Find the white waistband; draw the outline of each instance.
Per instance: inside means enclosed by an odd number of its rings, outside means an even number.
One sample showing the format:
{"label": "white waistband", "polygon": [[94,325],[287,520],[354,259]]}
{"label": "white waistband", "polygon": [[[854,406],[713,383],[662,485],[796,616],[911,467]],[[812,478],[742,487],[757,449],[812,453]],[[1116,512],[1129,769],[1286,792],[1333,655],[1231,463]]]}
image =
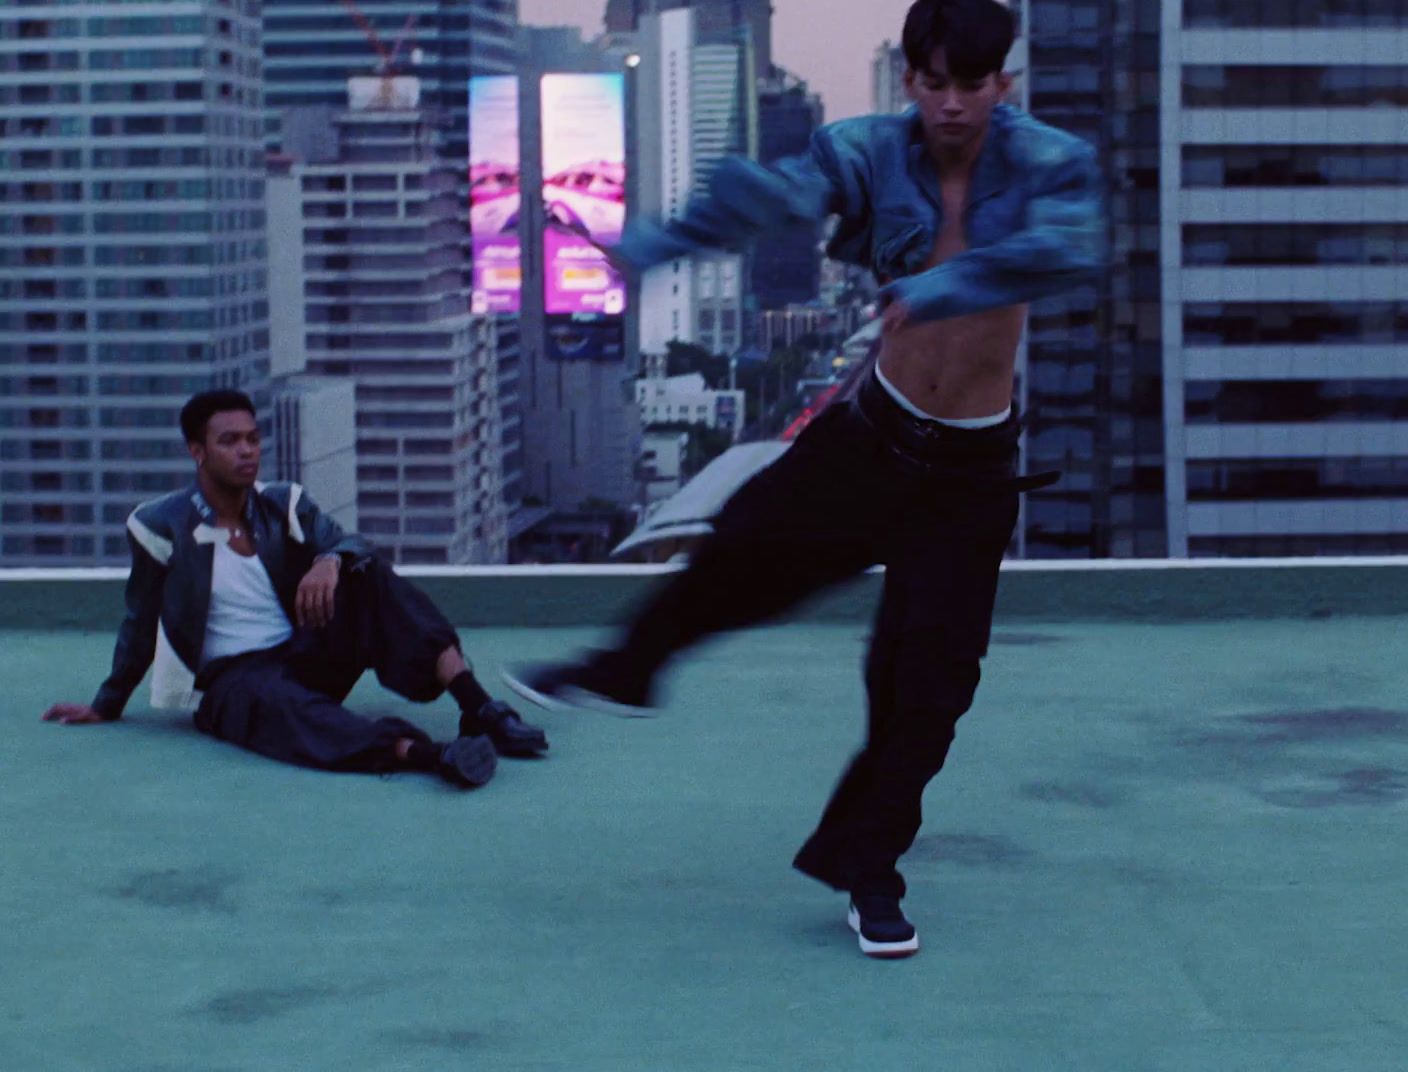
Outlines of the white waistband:
{"label": "white waistband", "polygon": [[878,381],[890,396],[905,410],[921,420],[928,421],[963,430],[977,430],[996,426],[1001,424],[1008,419],[1011,413],[1011,405],[999,413],[987,417],[950,419],[936,417],[921,410],[898,390],[885,376],[877,363],[874,370]]}

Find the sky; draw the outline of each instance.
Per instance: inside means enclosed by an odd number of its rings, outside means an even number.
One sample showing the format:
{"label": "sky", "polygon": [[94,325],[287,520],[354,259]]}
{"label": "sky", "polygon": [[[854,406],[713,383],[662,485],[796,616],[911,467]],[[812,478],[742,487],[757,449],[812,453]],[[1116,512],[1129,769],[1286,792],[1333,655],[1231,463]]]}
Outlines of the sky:
{"label": "sky", "polygon": [[[773,21],[774,61],[803,79],[823,98],[828,122],[870,111],[870,65],[876,47],[884,40],[898,41],[909,0],[773,0],[775,11]],[[534,25],[578,25],[592,37],[602,30],[606,0],[520,0],[520,21]]]}

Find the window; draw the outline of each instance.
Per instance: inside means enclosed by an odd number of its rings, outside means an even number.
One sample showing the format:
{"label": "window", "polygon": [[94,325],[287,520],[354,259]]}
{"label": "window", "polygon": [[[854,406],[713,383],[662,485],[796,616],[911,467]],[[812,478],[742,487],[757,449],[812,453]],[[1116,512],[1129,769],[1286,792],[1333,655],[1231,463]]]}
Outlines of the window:
{"label": "window", "polygon": [[1190,461],[1187,466],[1188,496],[1190,501],[1205,501],[1403,498],[1408,487],[1408,457],[1364,457],[1250,459],[1233,461]]}
{"label": "window", "polygon": [[1183,0],[1184,26],[1190,28],[1246,28],[1251,29],[1304,28],[1408,27],[1408,8],[1396,0],[1319,0],[1296,2],[1289,0]]}
{"label": "window", "polygon": [[1339,108],[1400,107],[1408,103],[1408,66],[1308,65],[1290,66],[1264,65],[1188,65],[1183,68],[1183,105],[1190,108]]}
{"label": "window", "polygon": [[302,187],[305,192],[335,192],[346,191],[346,176],[338,176],[305,176],[302,180]]}
{"label": "window", "polygon": [[1408,264],[1408,224],[1252,224],[1218,225],[1197,224],[1183,227],[1183,264],[1190,266],[1317,265],[1385,265]]}
{"label": "window", "polygon": [[182,67],[199,68],[203,66],[201,50],[197,48],[185,49],[111,49],[93,50],[88,55],[88,65],[90,70],[147,70],[177,68]]}
{"label": "window", "polygon": [[[1290,423],[1336,421],[1408,421],[1408,380],[1381,380],[1209,381],[1188,381],[1185,386],[1185,414],[1188,424],[1233,423]],[[1402,494],[1408,498],[1408,480],[1401,485]]]}
{"label": "window", "polygon": [[1183,185],[1190,188],[1227,187],[1388,186],[1408,185],[1408,145],[1384,146],[1263,145],[1257,146],[1230,146],[1186,146],[1183,151]]}
{"label": "window", "polygon": [[384,201],[382,202],[354,202],[353,207],[353,216],[367,218],[396,218],[399,214],[397,201]]}
{"label": "window", "polygon": [[98,213],[93,216],[94,232],[100,234],[123,233],[176,233],[211,230],[213,220],[210,212],[164,213]]}
{"label": "window", "polygon": [[1287,557],[1402,554],[1408,551],[1408,534],[1400,533],[1348,535],[1190,537],[1189,550],[1191,557]]}
{"label": "window", "polygon": [[353,190],[360,192],[390,192],[397,190],[397,179],[395,175],[355,175],[353,179]]}
{"label": "window", "polygon": [[1236,345],[1334,343],[1385,343],[1408,340],[1408,303],[1341,302],[1337,303],[1269,303],[1190,303],[1184,307],[1184,330],[1186,345]]}

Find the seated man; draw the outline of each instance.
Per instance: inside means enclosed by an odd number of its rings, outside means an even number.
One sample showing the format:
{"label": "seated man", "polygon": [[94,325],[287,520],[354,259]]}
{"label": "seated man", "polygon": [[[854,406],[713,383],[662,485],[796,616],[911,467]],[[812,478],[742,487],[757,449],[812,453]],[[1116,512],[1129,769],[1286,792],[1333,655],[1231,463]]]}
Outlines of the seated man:
{"label": "seated man", "polygon": [[[126,592],[127,613],[119,631],[111,673],[90,705],[56,704],[43,719],[71,725],[115,721],[154,659],[159,623],[203,694],[194,720],[201,731],[280,761],[335,771],[424,771],[463,787],[484,785],[494,774],[497,755],[532,757],[548,749],[545,734],[484,692],[461,655],[457,634],[428,598],[373,555],[371,545],[321,513],[298,484],[257,484],[261,445],[252,402],[238,391],[210,391],[194,396],[181,411],[181,428],[196,464],[195,483],[137,508],[127,520],[132,566]],[[459,738],[439,744],[416,726],[399,718],[366,719],[341,704],[368,667],[385,687],[415,702],[430,702],[447,690],[460,707]]]}

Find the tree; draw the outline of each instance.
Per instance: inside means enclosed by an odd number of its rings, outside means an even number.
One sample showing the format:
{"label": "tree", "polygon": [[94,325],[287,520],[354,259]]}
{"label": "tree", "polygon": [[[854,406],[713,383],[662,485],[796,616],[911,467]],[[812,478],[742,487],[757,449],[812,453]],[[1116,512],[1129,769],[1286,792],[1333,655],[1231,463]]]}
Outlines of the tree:
{"label": "tree", "polygon": [[706,385],[711,389],[720,389],[726,386],[728,374],[728,360],[724,356],[712,354],[703,347],[675,339],[666,344],[666,370],[669,377],[697,373],[703,375]]}
{"label": "tree", "polygon": [[686,450],[686,469],[691,478],[733,445],[732,433],[727,429],[713,428],[703,424],[694,424],[689,429],[689,441]]}

